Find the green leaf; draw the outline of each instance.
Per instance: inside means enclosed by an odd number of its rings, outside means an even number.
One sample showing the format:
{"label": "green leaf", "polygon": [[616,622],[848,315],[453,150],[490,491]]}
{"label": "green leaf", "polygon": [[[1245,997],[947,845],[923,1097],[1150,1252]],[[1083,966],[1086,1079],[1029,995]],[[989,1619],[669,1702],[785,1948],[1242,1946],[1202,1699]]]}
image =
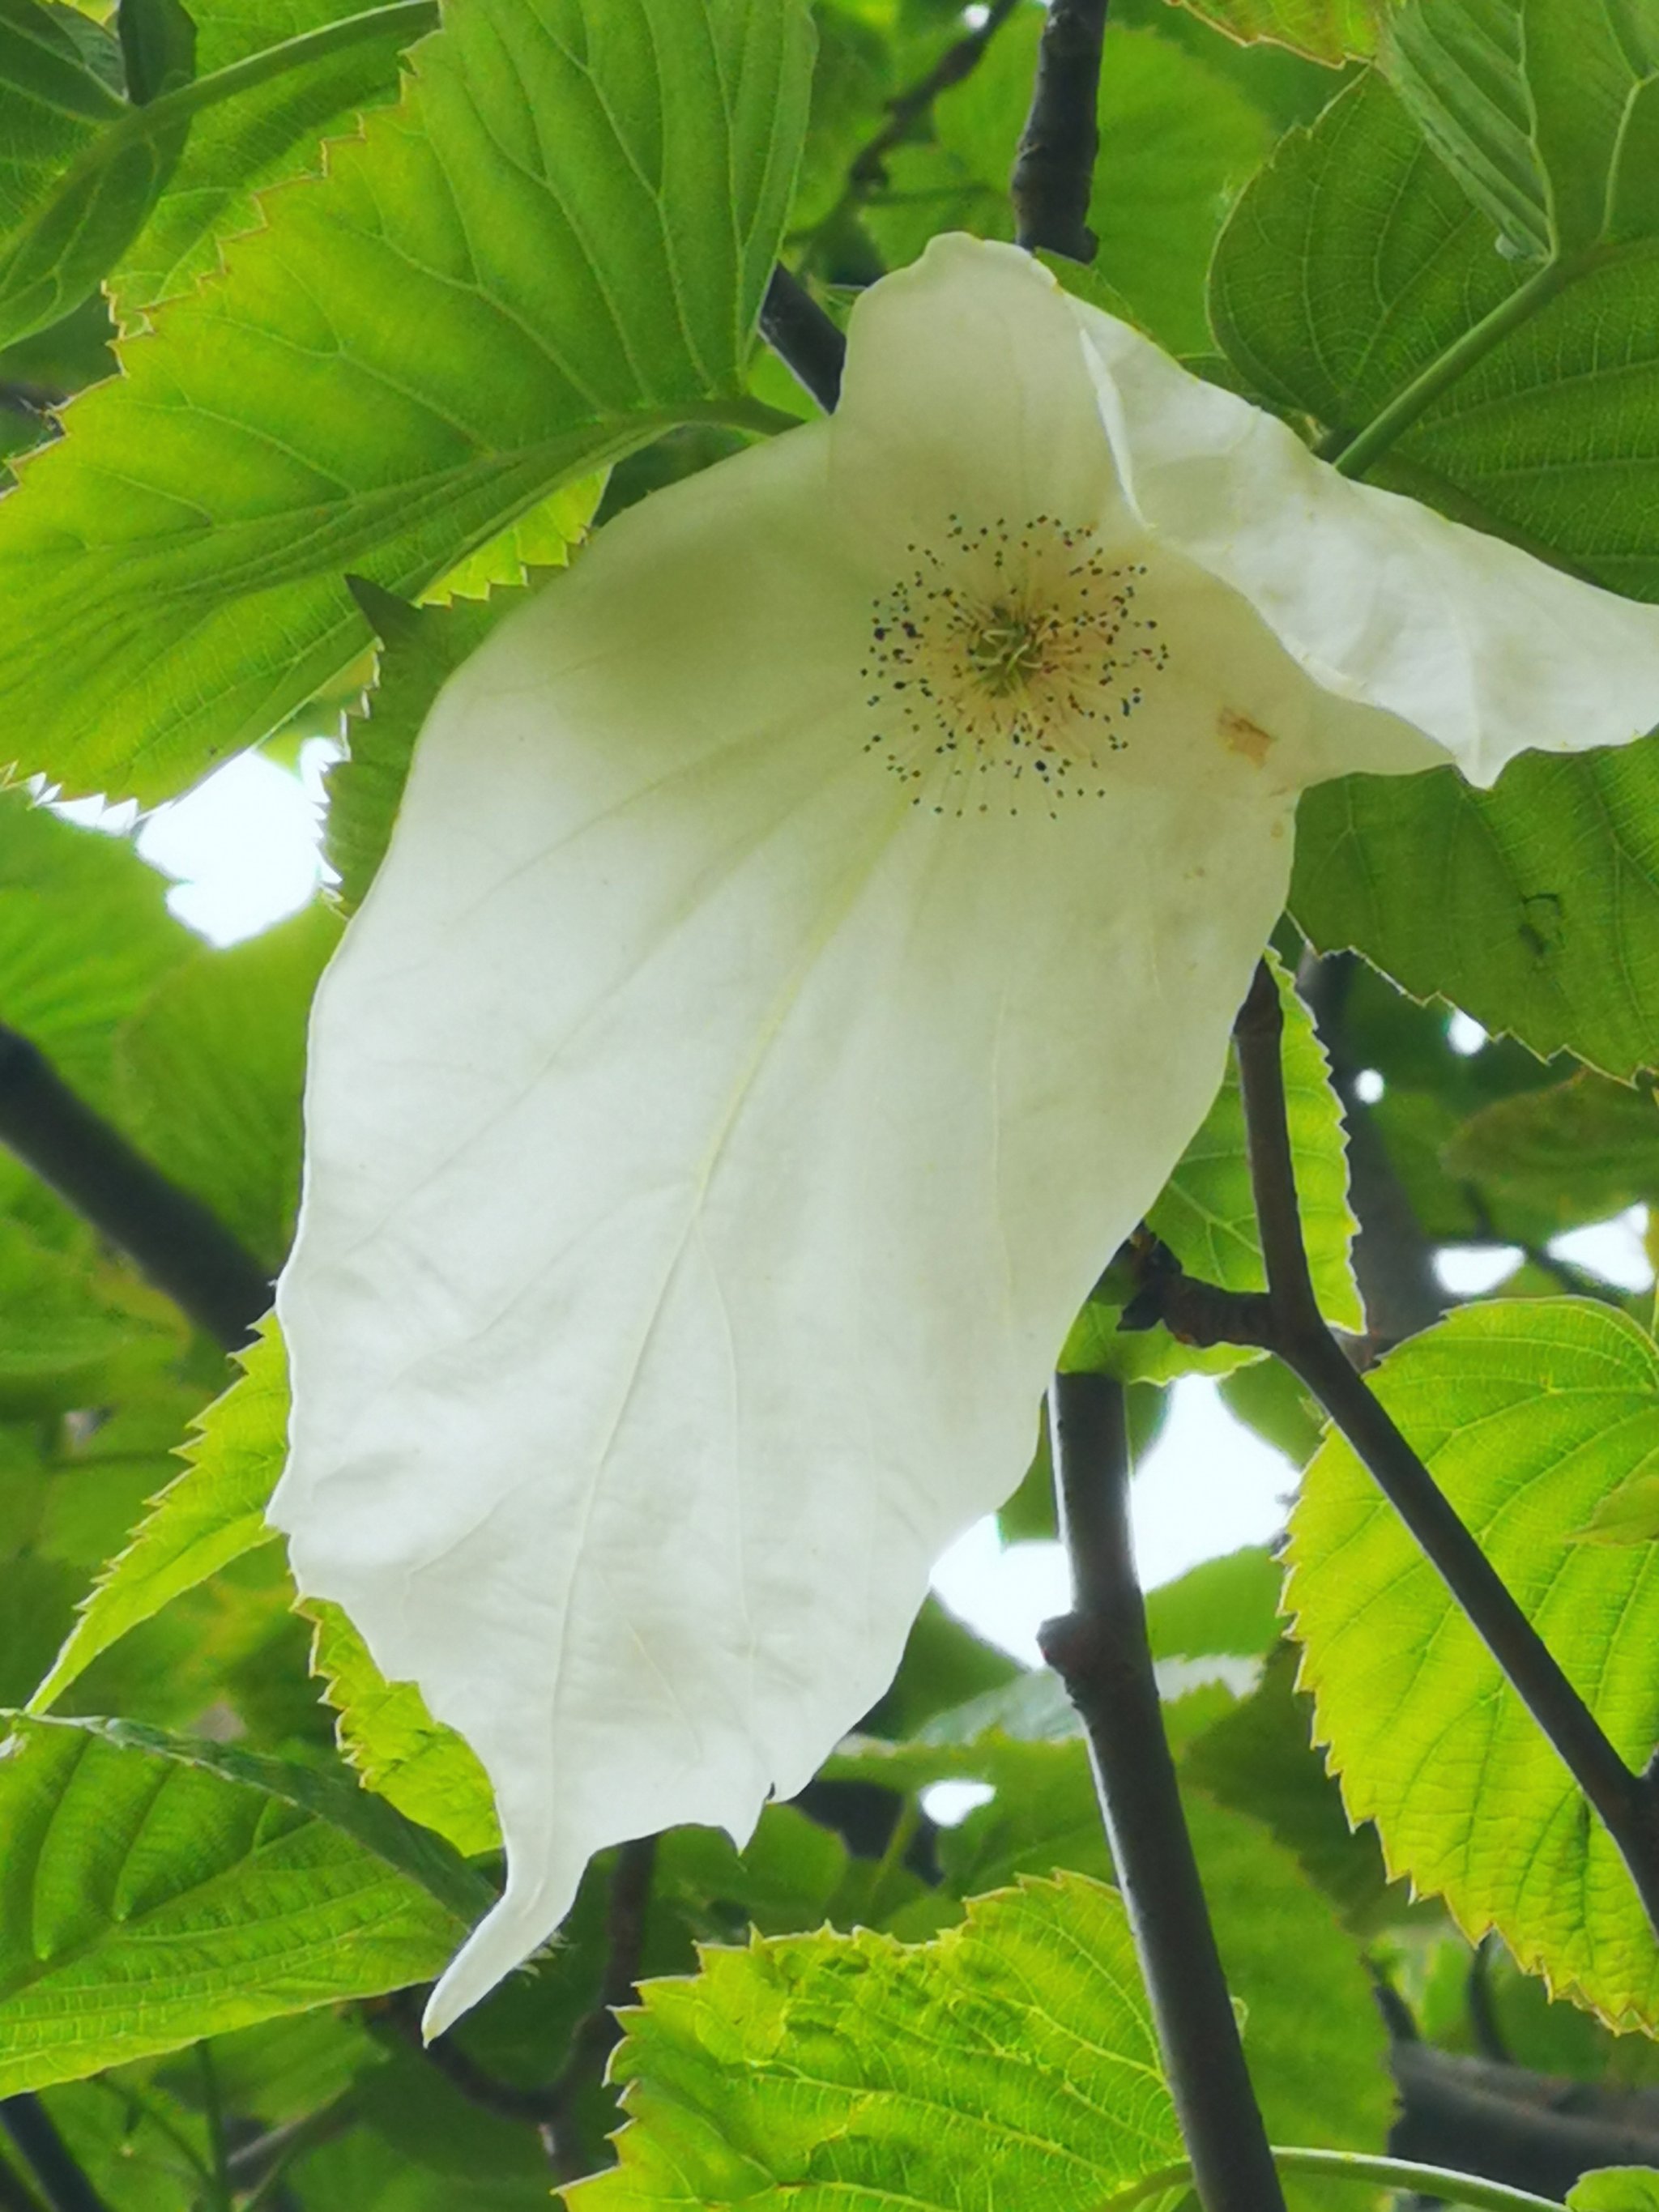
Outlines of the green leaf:
{"label": "green leaf", "polygon": [[1659,1539],[1659,1471],[1637,1474],[1609,1492],[1600,1502],[1580,1534],[1585,1541],[1616,1545],[1648,1545]]}
{"label": "green leaf", "polygon": [[[1091,292],[1104,284],[1118,313],[1129,313],[1174,350],[1201,351],[1211,343],[1204,307],[1205,275],[1227,197],[1259,162],[1269,143],[1265,117],[1223,76],[1154,31],[1109,28],[1099,125],[1111,156],[1103,163],[1089,217],[1100,246],[1089,274]],[[1008,178],[1029,106],[1042,11],[1027,8],[1002,31],[973,75],[935,103],[936,145],[904,148],[889,159],[890,195],[872,204],[864,222],[891,265],[907,261],[938,231],[963,227],[985,236],[1012,237]]]}
{"label": "green leaf", "polygon": [[334,149],[328,177],[272,196],[267,228],[234,247],[226,278],[157,311],[155,331],[124,345],[122,376],[84,395],[63,439],[31,457],[0,511],[1,722],[21,730],[62,781],[158,798],[192,781],[212,759],[268,733],[360,652],[368,629],[343,580],[348,570],[412,598],[552,492],[679,420],[713,416],[756,426],[763,417],[743,395],[742,362],[781,229],[806,106],[810,25],[799,0],[475,0],[419,52],[418,72],[398,107],[370,114],[362,138]]}
{"label": "green leaf", "polygon": [[1370,1825],[1351,1827],[1336,1787],[1312,1746],[1313,1700],[1295,1690],[1295,1654],[1283,1645],[1269,1659],[1258,1687],[1196,1737],[1182,1755],[1182,1771],[1215,1801],[1264,1825],[1278,1843],[1292,1853],[1307,1878],[1332,1902],[1346,1926],[1361,1936],[1411,1917],[1411,1903],[1404,1889],[1389,1883],[1375,1831]]}
{"label": "green leaf", "polygon": [[1376,52],[1379,20],[1386,11],[1386,0],[1182,0],[1194,14],[1238,40],[1272,41],[1334,67],[1348,58],[1368,58]]}
{"label": "green leaf", "polygon": [[1613,1215],[1635,1204],[1659,1200],[1659,1110],[1651,1095],[1582,1071],[1564,1082],[1500,1099],[1465,1121],[1443,1150],[1443,1164],[1450,1176],[1474,1182],[1497,1199],[1526,1207],[1559,1230]]}
{"label": "green leaf", "polygon": [[456,1731],[434,1721],[413,1683],[389,1683],[376,1668],[357,1632],[338,1607],[315,1600],[301,1608],[316,1625],[312,1671],[322,1678],[325,1698],[337,1711],[339,1747],[368,1788],[384,1796],[406,1817],[437,1832],[466,1857],[500,1848],[500,1833],[492,1790],[477,1757]]}
{"label": "green leaf", "polygon": [[1547,194],[1532,143],[1533,117],[1524,70],[1522,9],[1520,0],[1419,0],[1390,20],[1386,40],[1388,75],[1411,112],[1467,191],[1518,251],[1533,258],[1544,257],[1551,246]]}
{"label": "green leaf", "polygon": [[1264,1547],[1250,1547],[1205,1563],[1146,1595],[1148,1635],[1154,1659],[1194,1658],[1214,1655],[1255,1658],[1265,1656],[1279,1638],[1278,1601],[1282,1576],[1270,1552]]}
{"label": "green leaf", "polygon": [[1571,2212],[1659,2212],[1659,2172],[1650,2168],[1630,2166],[1599,2169],[1583,2175],[1570,2190],[1565,2202]]}
{"label": "green leaf", "polygon": [[196,72],[197,36],[195,21],[180,0],[118,0],[115,21],[124,61],[128,99],[143,106],[191,82]]}
{"label": "green leaf", "polygon": [[[1334,1326],[1358,1332],[1364,1325],[1350,1261],[1356,1224],[1347,1200],[1346,1149],[1340,1102],[1330,1083],[1328,1060],[1290,975],[1274,961],[1285,1017],[1283,1057],[1288,1118],[1304,1237],[1321,1308]],[[1230,1056],[1226,1079],[1208,1115],[1147,1217],[1147,1224],[1189,1273],[1231,1291],[1260,1291],[1267,1283],[1255,1218],[1236,1056]],[[1102,1280],[1067,1338],[1060,1364],[1069,1371],[1111,1371],[1127,1380],[1162,1381],[1188,1370],[1222,1374],[1262,1356],[1243,1347],[1223,1346],[1203,1351],[1179,1344],[1161,1325],[1149,1331],[1121,1332],[1118,1323],[1133,1286],[1114,1268]]]}
{"label": "green leaf", "polygon": [[1289,131],[1235,206],[1219,239],[1210,276],[1210,312],[1217,338],[1249,386],[1287,410],[1304,411],[1341,431],[1356,431],[1522,281],[1495,250],[1493,230],[1431,149],[1405,106],[1374,71],[1341,92],[1310,128]]}
{"label": "green leaf", "polygon": [[1426,143],[1401,100],[1373,73],[1336,99],[1310,131],[1289,133],[1228,219],[1212,270],[1211,307],[1218,338],[1252,388],[1328,426],[1333,451],[1389,408],[1401,408],[1386,447],[1388,481],[1630,595],[1659,598],[1659,522],[1642,486],[1659,454],[1659,363],[1650,340],[1659,304],[1659,259],[1643,244],[1602,247],[1530,272],[1498,252],[1494,228]]}
{"label": "green leaf", "polygon": [[52,327],[84,304],[135,236],[163,187],[185,144],[187,125],[160,104],[152,111],[127,110],[92,141],[22,223],[0,240],[0,345],[10,346]]}
{"label": "green leaf", "polygon": [[1026,1676],[1012,1659],[983,1641],[929,1595],[913,1625],[894,1682],[860,1725],[866,1732],[900,1738],[909,1736],[936,1715]]}
{"label": "green leaf", "polygon": [[20,1721],[0,1762],[0,1827],[8,1843],[0,1879],[0,2095],[15,2094],[276,2016],[428,1979],[488,1899],[487,1887],[437,1842],[339,1776],[114,1722]]}
{"label": "green leaf", "polygon": [[1410,107],[1470,194],[1523,252],[1537,258],[1653,233],[1659,217],[1651,166],[1659,115],[1659,15],[1643,0],[1419,0],[1389,26],[1390,74]]}
{"label": "green leaf", "polygon": [[6,1022],[45,1052],[69,1085],[100,1107],[111,1103],[113,1034],[167,972],[192,953],[198,941],[166,909],[166,882],[139,860],[128,842],[70,825],[14,789],[0,793],[0,1004]]}
{"label": "green leaf", "polygon": [[[226,192],[242,196],[243,228],[253,228],[254,209],[243,187],[279,179],[289,140],[315,119],[306,109],[303,93],[314,83],[326,84],[336,109],[339,53],[350,49],[362,77],[361,47],[382,46],[380,74],[368,88],[384,95],[386,52],[434,27],[435,0],[406,0],[358,15],[200,78],[191,77],[193,27],[176,0],[140,0],[149,27],[141,39],[123,38],[123,51],[137,88],[102,131],[90,138],[0,244],[0,346],[11,347],[58,324],[87,305],[147,223],[177,169],[197,117],[251,93],[264,95],[230,124],[210,120],[207,179],[205,192],[199,173],[187,178],[174,207],[189,205],[186,229],[192,242],[227,215]],[[260,133],[261,113],[280,112],[284,91],[300,111],[272,140]],[[228,180],[222,173],[227,142],[243,160]]]}
{"label": "green leaf", "polygon": [[179,1350],[182,1328],[163,1301],[125,1270],[46,1247],[15,1220],[0,1218],[0,1420],[67,1413],[116,1394]]}
{"label": "green leaf", "polygon": [[[1188,1818],[1229,1984],[1243,2006],[1245,2051],[1271,2140],[1380,2152],[1385,2145],[1395,2103],[1387,2066],[1387,2039],[1359,1943],[1340,1926],[1330,1902],[1316,1890],[1291,1856],[1258,1824],[1189,1789],[1184,1794]],[[1324,2212],[1358,2212],[1352,2190],[1304,2181],[1291,2193],[1297,2208],[1316,2205]]]}
{"label": "green leaf", "polygon": [[948,2208],[1019,2203],[1088,2212],[1115,2191],[1179,2159],[1180,2143],[1123,1911],[1114,1893],[1075,1876],[974,1901],[964,1923],[917,1948],[870,1931],[755,1941],[744,1950],[705,1952],[698,1978],[648,1984],[611,2067],[630,2121],[616,2142],[621,2163],[568,2191],[574,2212],[621,2212],[661,2204],[781,2203],[799,2192],[901,2197],[911,2206]]}
{"label": "green leaf", "polygon": [[1357,949],[1416,996],[1443,995],[1497,1035],[1512,1035],[1543,1058],[1565,1048],[1608,1075],[1626,1079],[1654,1061],[1659,1030],[1659,740],[1646,738],[1632,746],[1567,757],[1521,756],[1490,791],[1475,791],[1450,769],[1397,779],[1352,776],[1309,792],[1300,807],[1291,910],[1319,950]]}
{"label": "green leaf", "polygon": [[124,1127],[159,1168],[207,1204],[251,1252],[275,1271],[287,1254],[298,1203],[301,1142],[301,1114],[308,1011],[319,977],[340,937],[339,919],[319,903],[246,943],[226,950],[205,948],[167,976],[117,1038],[118,1091]]}
{"label": "green leaf", "polygon": [[609,472],[602,471],[562,488],[466,558],[423,595],[422,605],[446,605],[459,598],[487,601],[496,591],[544,583],[547,571],[564,567],[586,535],[608,486]]}
{"label": "green leaf", "polygon": [[[1520,1964],[1618,2026],[1659,2021],[1659,1948],[1615,1848],[1475,1634],[1343,1439],[1330,1436],[1307,1471],[1291,1523],[1287,1593],[1317,1721],[1352,1819],[1376,1820],[1391,1875],[1409,1874],[1419,1890],[1440,1893],[1471,1939],[1494,1925]],[[1659,1348],[1632,1321],[1605,1306],[1565,1300],[1471,1305],[1395,1352],[1375,1371],[1376,1391],[1623,1757],[1640,1769],[1659,1738],[1659,1686],[1650,1660],[1659,1627],[1659,1575],[1650,1550],[1583,1544],[1578,1535],[1606,1495],[1659,1458]]]}
{"label": "green leaf", "polygon": [[[140,229],[106,280],[118,320],[131,328],[157,302],[188,291],[198,278],[218,273],[222,241],[261,225],[258,193],[296,177],[320,172],[327,138],[354,134],[362,111],[396,100],[400,88],[399,53],[432,27],[405,12],[386,17],[380,34],[321,52],[303,51],[265,82],[244,84],[234,96],[194,113],[182,153]],[[239,0],[234,9],[217,3],[202,9],[198,53],[200,82],[360,12],[360,0]]]}
{"label": "green leaf", "polygon": [[0,237],[9,232],[50,193],[58,175],[105,126],[124,112],[123,103],[105,76],[93,68],[57,12],[32,0],[8,0],[0,9],[0,113],[4,118],[3,137],[0,139]]}
{"label": "green leaf", "polygon": [[[1360,1948],[1291,1857],[1259,1824],[1189,1789],[1185,1808],[1231,1988],[1245,2008],[1250,2068],[1273,2140],[1314,2140],[1358,2149],[1381,2148],[1390,2114],[1383,2029],[1372,2005]],[[969,1706],[954,1726],[949,1715],[923,1733],[927,1740],[896,1747],[849,1746],[830,1764],[830,1775],[914,1792],[942,1778],[978,1780],[994,1787],[995,1796],[935,1839],[946,1896],[960,1897],[1061,1868],[1079,1875],[1109,1877],[1111,1863],[1086,1746],[1074,1732],[1021,1741],[994,1726],[976,1737],[968,1733]],[[1213,1687],[1165,1706],[1166,1723],[1176,1742],[1187,1735],[1191,1707],[1195,1750],[1213,1731],[1217,1705],[1244,1711]],[[937,1893],[891,1917],[893,1932],[915,1935],[938,1925],[943,1899]],[[1325,1809],[1340,1829],[1342,1812],[1328,1784]],[[1053,1677],[1027,1677],[1034,1692]]]}
{"label": "green leaf", "polygon": [[273,1318],[268,1316],[252,1346],[236,1357],[244,1372],[199,1418],[192,1437],[181,1449],[187,1466],[155,1498],[129,1545],[102,1572],[64,1648],[29,1705],[39,1714],[54,1704],[94,1660],[135,1626],[232,1561],[273,1538],[264,1513],[285,1455],[288,1396],[285,1352]]}
{"label": "green leaf", "polygon": [[[245,1554],[274,1540],[264,1511],[286,1455],[289,1390],[285,1349],[272,1315],[246,1352],[235,1356],[244,1372],[194,1423],[195,1433],[180,1451],[187,1466],[155,1499],[129,1545],[104,1569],[48,1674],[29,1701],[31,1713],[45,1714],[100,1655],[132,1630]],[[499,1842],[492,1793],[477,1760],[456,1732],[434,1721],[413,1685],[386,1682],[345,1616],[331,1606],[315,1604],[304,1608],[315,1626],[313,1663],[338,1716],[340,1747],[365,1783],[410,1819],[435,1830],[465,1856],[490,1850]]]}
{"label": "green leaf", "polygon": [[[1659,745],[1649,739],[1621,750],[1516,759],[1491,792],[1475,792],[1449,769],[1413,778],[1350,778],[1309,792],[1300,810],[1291,912],[1319,949],[1355,948],[1419,997],[1443,992],[1496,1033],[1510,1032],[1542,1055],[1566,1047],[1607,1073],[1626,1076],[1652,1057],[1659,1014]],[[1492,311],[1511,309],[1522,277],[1395,94],[1373,76],[1340,96],[1310,132],[1292,132],[1238,204],[1218,248],[1211,292],[1218,336],[1248,381],[1273,401],[1328,423],[1340,442],[1433,372]],[[1387,452],[1390,482],[1637,597],[1659,597],[1659,508],[1644,487],[1659,459],[1659,258],[1610,250],[1496,342],[1424,407]]]}
{"label": "green leaf", "polygon": [[1659,12],[1650,0],[1520,0],[1526,81],[1534,115],[1534,143],[1549,208],[1553,246],[1560,252],[1653,232],[1659,200],[1650,170],[1659,108]]}

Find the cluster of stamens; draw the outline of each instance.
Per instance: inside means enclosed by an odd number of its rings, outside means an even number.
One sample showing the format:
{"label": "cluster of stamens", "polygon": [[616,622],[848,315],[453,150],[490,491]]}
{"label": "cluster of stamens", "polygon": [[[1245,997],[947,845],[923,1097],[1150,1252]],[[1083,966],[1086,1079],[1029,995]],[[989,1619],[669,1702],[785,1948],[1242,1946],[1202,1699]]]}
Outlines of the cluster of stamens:
{"label": "cluster of stamens", "polygon": [[1004,519],[974,527],[952,516],[941,550],[914,544],[908,549],[918,565],[872,603],[871,655],[862,672],[875,726],[866,745],[935,813],[988,812],[1010,783],[1009,811],[1036,788],[1052,813],[1059,799],[1106,796],[1100,774],[1106,757],[1128,745],[1127,726],[1146,700],[1145,684],[1167,666],[1170,654],[1156,621],[1134,611],[1144,563],[1109,564],[1097,550],[1094,533],[1042,514],[1016,531]]}

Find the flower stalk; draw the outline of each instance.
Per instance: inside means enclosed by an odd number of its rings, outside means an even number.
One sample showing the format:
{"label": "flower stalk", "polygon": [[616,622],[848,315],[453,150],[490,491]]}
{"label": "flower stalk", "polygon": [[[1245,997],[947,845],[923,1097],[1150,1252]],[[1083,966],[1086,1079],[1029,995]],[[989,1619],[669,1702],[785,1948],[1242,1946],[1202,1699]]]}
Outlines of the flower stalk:
{"label": "flower stalk", "polygon": [[1105,1826],[1154,2015],[1171,2093],[1203,2212],[1284,2212],[1284,2197],[1249,2073],[1182,1809],[1153,1671],[1143,1599],[1133,1559],[1127,1508],[1130,1466],[1121,1384],[1103,1375],[1060,1374],[1051,1388],[1050,1417],[1059,1514],[1073,1576],[1073,1610],[1043,1626],[1039,1642],[1085,1723]]}

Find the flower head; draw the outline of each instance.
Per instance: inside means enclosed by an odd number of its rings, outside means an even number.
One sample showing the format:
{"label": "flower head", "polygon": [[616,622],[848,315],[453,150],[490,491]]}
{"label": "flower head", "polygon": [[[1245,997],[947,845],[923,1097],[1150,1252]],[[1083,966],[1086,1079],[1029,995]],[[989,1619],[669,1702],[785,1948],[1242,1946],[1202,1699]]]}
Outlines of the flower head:
{"label": "flower head", "polygon": [[391,854],[322,989],[314,1021],[303,1223],[278,1298],[296,1379],[292,1459],[273,1508],[303,1589],[347,1607],[387,1674],[415,1681],[487,1766],[508,1846],[508,1887],[434,1996],[434,2028],[474,2002],[553,1930],[595,1848],[684,1820],[749,1832],[769,1792],[791,1796],[888,1684],[939,1552],[1020,1479],[1044,1379],[1088,1287],[1164,1182],[1218,1088],[1231,1020],[1285,896],[1297,793],[1324,775],[1455,763],[1484,781],[1516,750],[1623,742],[1659,714],[1659,616],[1324,467],[1283,424],[1194,378],[1011,248],[945,238],[855,308],[842,408],[632,509],[458,674],[423,732]]}

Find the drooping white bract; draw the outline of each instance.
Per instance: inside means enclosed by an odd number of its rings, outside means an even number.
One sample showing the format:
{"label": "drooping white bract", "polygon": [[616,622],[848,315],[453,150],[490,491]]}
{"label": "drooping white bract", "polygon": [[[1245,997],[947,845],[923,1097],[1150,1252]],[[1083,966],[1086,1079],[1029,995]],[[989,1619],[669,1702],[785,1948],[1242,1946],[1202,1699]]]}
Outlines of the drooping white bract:
{"label": "drooping white bract", "polygon": [[748,1834],[769,1792],[791,1796],[888,1684],[937,1555],[1019,1480],[1049,1365],[1089,1285],[1164,1182],[1218,1088],[1231,1020],[1286,891],[1296,795],[1322,776],[1455,763],[1484,781],[1516,750],[1623,742],[1659,717],[1659,616],[1328,469],[1278,422],[1187,374],[1128,328],[1071,299],[1014,249],[951,237],[859,302],[841,411],[662,492],[621,518],[452,681],[423,732],[391,854],[322,988],[314,1021],[304,1218],[278,1299],[295,1374],[292,1460],[273,1507],[303,1589],[344,1606],[388,1676],[412,1680],[479,1753],[498,1795],[508,1887],[434,1996],[430,2027],[453,2020],[551,1932],[597,1847],[688,1820]]}

